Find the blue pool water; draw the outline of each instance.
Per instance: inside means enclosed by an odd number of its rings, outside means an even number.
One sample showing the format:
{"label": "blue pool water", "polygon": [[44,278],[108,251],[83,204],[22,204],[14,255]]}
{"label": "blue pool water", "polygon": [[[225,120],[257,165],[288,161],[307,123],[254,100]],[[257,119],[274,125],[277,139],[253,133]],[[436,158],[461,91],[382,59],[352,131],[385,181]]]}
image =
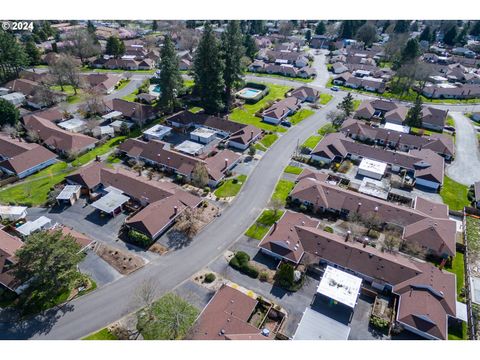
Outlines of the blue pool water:
{"label": "blue pool water", "polygon": [[154,89],[153,88],[153,92],[155,92],[160,93],[161,91],[160,85],[156,85]]}
{"label": "blue pool water", "polygon": [[246,98],[252,98],[259,94],[261,91],[261,90],[249,88],[246,88],[241,91],[241,96],[242,96]]}

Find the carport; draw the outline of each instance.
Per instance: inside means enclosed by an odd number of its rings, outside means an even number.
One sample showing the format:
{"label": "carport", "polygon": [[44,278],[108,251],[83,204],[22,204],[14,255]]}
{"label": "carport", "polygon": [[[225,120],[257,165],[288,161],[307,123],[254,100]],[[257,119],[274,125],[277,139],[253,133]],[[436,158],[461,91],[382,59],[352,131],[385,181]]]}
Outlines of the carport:
{"label": "carport", "polygon": [[124,195],[117,191],[111,191],[102,197],[98,200],[91,204],[91,206],[103,212],[104,213],[112,215],[113,217],[117,215],[122,211],[122,205],[129,201],[129,197]]}
{"label": "carport", "polygon": [[67,203],[67,204],[72,205],[80,198],[81,186],[77,185],[66,185],[59,194],[56,198],[57,202],[59,205]]}
{"label": "carport", "polygon": [[335,320],[310,308],[306,308],[301,320],[293,337],[293,340],[347,340],[350,332],[350,327]]}

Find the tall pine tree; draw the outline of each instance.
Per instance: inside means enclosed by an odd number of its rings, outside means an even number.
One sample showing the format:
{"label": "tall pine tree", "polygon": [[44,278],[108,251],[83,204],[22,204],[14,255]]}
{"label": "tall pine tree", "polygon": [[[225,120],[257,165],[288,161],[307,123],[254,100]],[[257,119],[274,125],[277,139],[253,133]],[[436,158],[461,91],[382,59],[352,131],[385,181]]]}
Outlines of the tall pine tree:
{"label": "tall pine tree", "polygon": [[175,47],[171,37],[167,35],[165,39],[161,53],[160,72],[160,80],[159,82],[161,93],[159,104],[167,111],[172,113],[177,102],[177,96],[183,84],[183,80],[180,73],[179,66],[179,60],[175,51]]}
{"label": "tall pine tree", "polygon": [[203,34],[199,42],[195,55],[193,67],[193,71],[195,83],[194,88],[194,92],[200,97],[203,107],[207,113],[212,114],[219,112],[225,107],[223,101],[225,90],[225,85],[223,77],[224,67],[224,63],[221,57],[220,45],[215,35],[209,22],[207,22],[204,27]]}
{"label": "tall pine tree", "polygon": [[226,30],[222,35],[222,55],[225,66],[223,76],[225,87],[225,101],[227,112],[230,107],[232,90],[241,82],[243,72],[241,60],[244,53],[244,48],[242,45],[242,35],[240,31],[239,21],[233,20],[228,23]]}
{"label": "tall pine tree", "polygon": [[414,106],[410,108],[407,114],[405,122],[408,126],[415,127],[422,127],[422,101],[420,97],[421,96],[418,96],[415,101]]}

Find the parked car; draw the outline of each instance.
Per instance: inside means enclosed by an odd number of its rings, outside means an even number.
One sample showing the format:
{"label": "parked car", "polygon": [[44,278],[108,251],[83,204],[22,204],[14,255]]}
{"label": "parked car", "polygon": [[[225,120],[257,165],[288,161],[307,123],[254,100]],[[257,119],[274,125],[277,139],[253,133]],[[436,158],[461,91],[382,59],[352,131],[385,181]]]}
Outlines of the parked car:
{"label": "parked car", "polygon": [[286,127],[290,127],[293,125],[288,121],[285,120],[281,122],[281,126],[282,125]]}
{"label": "parked car", "polygon": [[451,132],[455,132],[455,127],[449,126],[444,126],[444,130],[451,131]]}
{"label": "parked car", "polygon": [[332,86],[331,89],[333,91],[339,91],[339,88],[336,86]]}

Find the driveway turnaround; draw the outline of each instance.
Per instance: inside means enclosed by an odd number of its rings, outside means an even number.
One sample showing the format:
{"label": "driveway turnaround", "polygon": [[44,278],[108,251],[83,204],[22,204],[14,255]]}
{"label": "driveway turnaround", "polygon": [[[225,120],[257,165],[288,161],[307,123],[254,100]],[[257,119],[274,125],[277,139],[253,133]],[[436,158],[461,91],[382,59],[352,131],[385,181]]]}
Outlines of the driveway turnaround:
{"label": "driveway turnaround", "polygon": [[478,147],[477,133],[470,120],[464,114],[457,112],[449,112],[450,116],[454,119],[456,131],[456,152],[454,161],[446,170],[447,175],[454,180],[460,183],[468,186],[480,180],[480,155]]}
{"label": "driveway turnaround", "polygon": [[131,312],[139,309],[141,305],[133,301],[135,291],[145,279],[151,279],[157,284],[158,296],[172,290],[221,255],[238,239],[268,203],[275,186],[296,147],[297,142],[301,143],[327,122],[325,115],[338,105],[338,98],[330,102],[327,106],[299,124],[289,129],[287,133],[279,138],[264,155],[249,177],[236,198],[217,220],[209,224],[188,246],[156,259],[137,271],[73,301],[60,309],[53,309],[41,315],[21,323],[0,323],[0,339],[77,339],[106,326]]}

